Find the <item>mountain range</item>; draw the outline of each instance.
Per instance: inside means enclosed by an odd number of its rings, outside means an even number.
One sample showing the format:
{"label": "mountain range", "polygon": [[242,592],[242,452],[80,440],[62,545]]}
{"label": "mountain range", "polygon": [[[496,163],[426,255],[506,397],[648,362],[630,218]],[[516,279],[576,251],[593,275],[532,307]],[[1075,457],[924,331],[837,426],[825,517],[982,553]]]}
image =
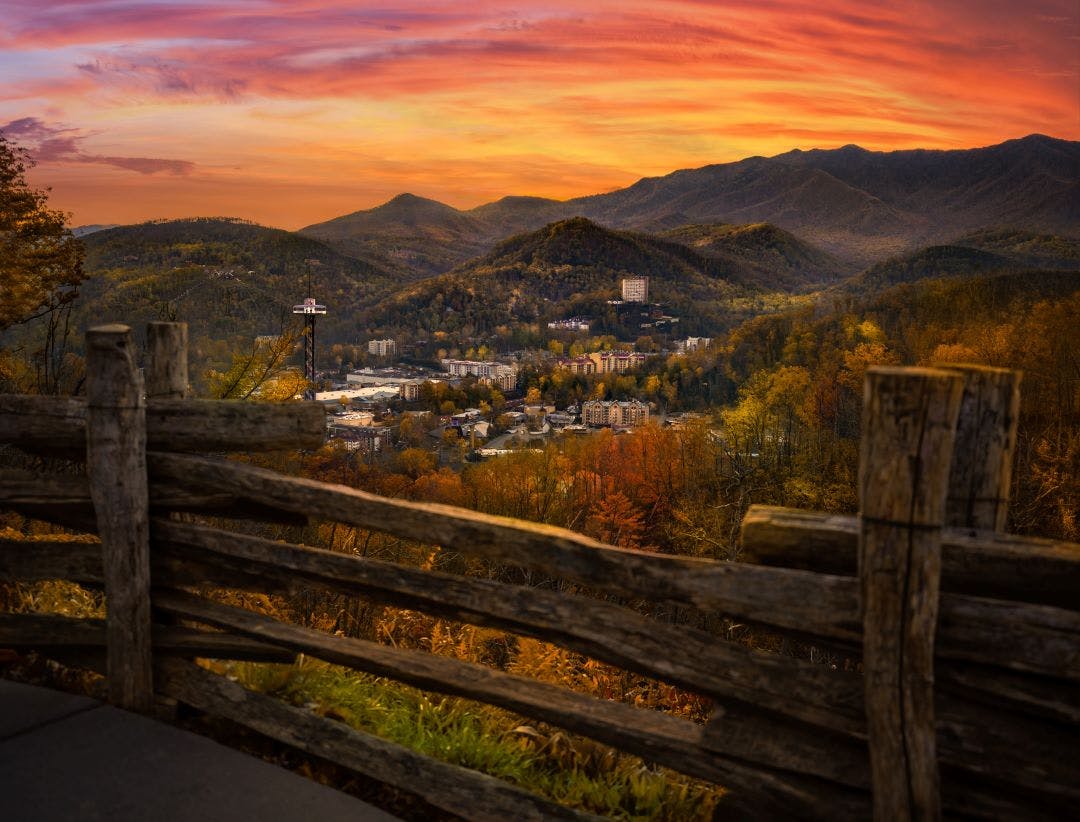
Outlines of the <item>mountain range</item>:
{"label": "mountain range", "polygon": [[544,322],[576,315],[593,316],[595,333],[632,334],[637,325],[610,305],[625,275],[649,275],[652,298],[681,320],[669,333],[712,336],[748,317],[811,302],[815,293],[829,294],[843,302],[923,279],[1008,276],[1016,284],[1053,274],[1062,284],[1080,278],[1080,143],[1033,136],[981,150],[870,152],[856,147],[786,154],[694,169],[641,181],[621,191],[564,201],[515,196],[465,211],[406,193],[381,206],[291,233],[225,217],[158,221],[133,226],[93,227],[83,233],[87,274],[75,316],[76,327],[107,320],[140,325],[148,319],[174,317],[191,323],[193,338],[213,342],[278,332],[291,318],[292,305],[314,295],[331,310],[320,326],[323,341],[362,342],[374,335],[461,340],[510,331],[521,344],[542,343]]}
{"label": "mountain range", "polygon": [[853,145],[831,150],[792,151],[769,158],[756,157],[643,179],[622,190],[563,201],[529,197],[510,197],[465,211],[411,194],[402,194],[383,205],[304,228],[299,232],[391,270],[409,269],[420,275],[439,274],[487,249],[508,235],[533,230],[552,222],[580,215],[609,228],[659,233],[689,224],[770,223],[820,247],[841,260],[861,266],[926,245],[947,242],[975,231],[1004,227],[1035,230],[1069,236],[1080,235],[1080,142],[1033,135],[984,148],[952,150],[869,151]]}

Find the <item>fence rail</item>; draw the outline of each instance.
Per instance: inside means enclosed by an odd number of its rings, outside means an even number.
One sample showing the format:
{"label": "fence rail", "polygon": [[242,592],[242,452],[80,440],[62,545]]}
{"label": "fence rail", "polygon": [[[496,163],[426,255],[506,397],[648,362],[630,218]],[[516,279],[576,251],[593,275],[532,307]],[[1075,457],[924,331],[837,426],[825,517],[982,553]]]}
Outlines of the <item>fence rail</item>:
{"label": "fence rail", "polygon": [[[0,614],[0,646],[26,648],[106,671],[114,703],[145,712],[158,692],[420,795],[438,807],[471,818],[581,818],[575,813],[471,771],[455,768],[255,693],[185,661],[200,658],[288,661],[298,652],[444,694],[476,699],[595,739],[674,770],[726,786],[733,813],[840,818],[913,818],[948,812],[993,816],[1052,814],[1080,800],[1073,760],[1080,736],[1080,546],[1000,534],[1014,444],[1019,378],[1014,372],[970,367],[872,370],[868,379],[862,460],[862,517],[845,517],[754,506],[743,522],[743,563],[725,563],[618,549],[569,531],[445,506],[388,499],[350,488],[288,476],[198,452],[312,448],[324,438],[323,409],[311,404],[264,405],[187,400],[185,331],[177,324],[153,324],[143,392],[127,328],[94,329],[89,401],[0,396],[0,440],[32,452],[85,460],[88,477],[0,472],[0,506],[93,534],[101,541],[0,540],[0,581],[66,579],[106,590],[107,620]],[[707,725],[574,692],[480,665],[288,624],[199,594],[218,589],[278,594],[315,591],[343,594],[539,639],[710,697],[717,707]],[[315,519],[345,523],[561,580],[560,591],[509,584],[273,541],[178,518],[175,513],[296,524]],[[627,604],[645,602],[729,616],[862,659],[862,674],[749,649],[700,629],[658,621]]]}

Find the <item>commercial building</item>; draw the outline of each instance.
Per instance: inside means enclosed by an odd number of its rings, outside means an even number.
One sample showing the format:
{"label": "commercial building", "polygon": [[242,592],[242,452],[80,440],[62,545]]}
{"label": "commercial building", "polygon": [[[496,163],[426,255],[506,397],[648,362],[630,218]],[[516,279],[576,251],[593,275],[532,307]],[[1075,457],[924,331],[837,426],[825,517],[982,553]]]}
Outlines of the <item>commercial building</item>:
{"label": "commercial building", "polygon": [[364,453],[372,454],[384,451],[390,448],[392,444],[392,430],[387,427],[348,425],[339,425],[331,424],[330,429],[330,437],[344,441],[350,450],[358,450]]}
{"label": "commercial building", "polygon": [[591,327],[591,320],[581,317],[575,317],[567,319],[548,322],[547,327],[552,330],[562,330],[584,332],[588,332]]}
{"label": "commercial building", "polygon": [[396,342],[392,339],[384,339],[380,340],[370,340],[368,343],[368,353],[372,355],[381,356],[395,356],[397,352]]}
{"label": "commercial building", "polygon": [[562,360],[558,363],[559,367],[567,370],[574,374],[588,375],[596,373],[598,369],[598,363],[588,356],[581,356],[575,358]]}
{"label": "commercial building", "polygon": [[699,337],[689,337],[685,340],[680,340],[675,342],[675,348],[678,353],[689,353],[707,347],[711,342],[711,338]]}
{"label": "commercial building", "polygon": [[641,352],[617,351],[595,353],[588,356],[596,363],[596,373],[604,374],[611,373],[619,373],[642,366],[647,359],[647,355]]}
{"label": "commercial building", "polygon": [[622,279],[622,299],[624,302],[637,303],[644,303],[648,302],[649,289],[648,287],[649,281],[648,277],[642,276],[630,277]]}
{"label": "commercial building", "polygon": [[517,370],[516,366],[496,362],[443,359],[441,363],[444,369],[452,376],[457,377],[474,376],[482,383],[494,386],[504,391],[511,390],[516,387],[517,377]]}
{"label": "commercial building", "polygon": [[583,425],[592,427],[613,426],[632,426],[644,424],[649,418],[649,405],[639,400],[629,400],[627,401],[588,401],[582,404],[581,415]]}

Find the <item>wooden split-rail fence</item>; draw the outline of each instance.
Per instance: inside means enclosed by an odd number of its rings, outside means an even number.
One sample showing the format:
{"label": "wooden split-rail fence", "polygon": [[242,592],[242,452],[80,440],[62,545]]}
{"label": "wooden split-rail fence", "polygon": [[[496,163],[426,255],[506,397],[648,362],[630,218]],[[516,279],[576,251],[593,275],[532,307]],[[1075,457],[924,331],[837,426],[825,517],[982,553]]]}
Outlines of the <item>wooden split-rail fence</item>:
{"label": "wooden split-rail fence", "polygon": [[[471,698],[592,738],[652,763],[727,787],[720,811],[738,817],[925,819],[940,817],[1063,818],[1080,807],[1077,759],[1080,716],[1080,546],[1004,534],[1020,390],[1018,373],[982,367],[877,368],[867,374],[860,468],[861,516],[851,517],[754,506],[742,525],[743,563],[717,562],[619,549],[566,530],[437,505],[388,499],[354,489],[287,476],[223,458],[220,452],[315,448],[324,441],[324,411],[314,404],[257,404],[187,399],[186,326],[160,322],[149,327],[143,386],[130,329],[113,325],[88,331],[86,399],[0,396],[0,440],[30,452],[85,460],[85,475],[0,473],[0,507],[99,535],[100,542],[0,541],[0,581],[63,579],[105,588],[106,620],[0,614],[0,646],[30,649],[104,669],[111,702],[144,712],[162,695],[416,794],[443,810],[471,819],[580,818],[578,813],[491,777],[447,764],[255,692],[194,664],[196,658],[287,661],[300,653],[444,694]],[[199,594],[221,588],[276,594],[317,590],[354,596],[537,638],[706,696],[716,707],[705,725],[442,656],[334,635],[273,619]],[[387,533],[570,582],[579,593],[502,583],[255,538],[204,524],[176,512],[277,522],[327,520]],[[618,603],[632,600],[722,614],[861,660],[861,669],[846,670],[745,647],[694,627],[668,624]]]}

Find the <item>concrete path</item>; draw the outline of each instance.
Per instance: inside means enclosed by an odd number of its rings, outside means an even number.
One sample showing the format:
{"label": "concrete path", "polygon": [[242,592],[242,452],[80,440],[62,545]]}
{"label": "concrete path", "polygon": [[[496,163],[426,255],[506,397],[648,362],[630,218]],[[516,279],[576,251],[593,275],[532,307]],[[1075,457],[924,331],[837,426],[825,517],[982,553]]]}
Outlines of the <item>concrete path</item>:
{"label": "concrete path", "polygon": [[71,820],[99,820],[111,822],[209,822],[231,820],[349,822],[392,822],[397,818],[349,796],[195,734],[81,697],[0,679],[0,818],[14,822],[57,822]]}

